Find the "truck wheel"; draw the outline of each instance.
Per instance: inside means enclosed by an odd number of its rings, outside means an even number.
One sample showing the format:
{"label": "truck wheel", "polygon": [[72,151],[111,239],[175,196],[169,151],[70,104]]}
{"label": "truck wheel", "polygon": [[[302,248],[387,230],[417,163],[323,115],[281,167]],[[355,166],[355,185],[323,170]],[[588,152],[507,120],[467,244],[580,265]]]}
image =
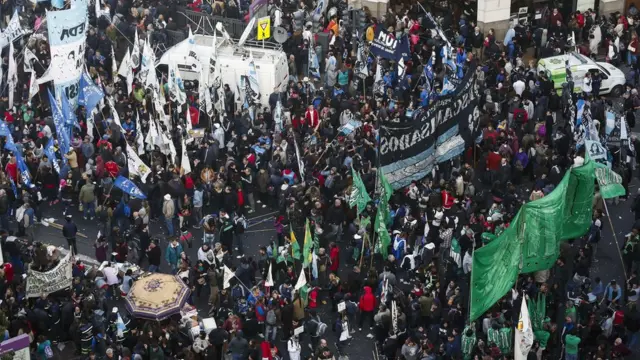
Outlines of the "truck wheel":
{"label": "truck wheel", "polygon": [[614,97],[618,97],[622,96],[623,89],[621,85],[617,85],[611,90],[610,95]]}

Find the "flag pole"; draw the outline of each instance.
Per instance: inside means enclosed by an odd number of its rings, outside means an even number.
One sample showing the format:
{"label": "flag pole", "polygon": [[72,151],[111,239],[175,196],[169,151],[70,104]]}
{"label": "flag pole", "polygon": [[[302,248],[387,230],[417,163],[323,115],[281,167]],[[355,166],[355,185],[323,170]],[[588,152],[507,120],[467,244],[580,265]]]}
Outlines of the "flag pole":
{"label": "flag pole", "polygon": [[608,210],[607,203],[605,199],[603,199],[603,202],[605,209],[608,221],[610,225],[613,236],[616,246],[620,259],[622,266],[623,272],[625,279],[625,284],[628,279],[628,278],[625,265],[622,254],[617,237],[614,227],[612,223],[610,215]]}

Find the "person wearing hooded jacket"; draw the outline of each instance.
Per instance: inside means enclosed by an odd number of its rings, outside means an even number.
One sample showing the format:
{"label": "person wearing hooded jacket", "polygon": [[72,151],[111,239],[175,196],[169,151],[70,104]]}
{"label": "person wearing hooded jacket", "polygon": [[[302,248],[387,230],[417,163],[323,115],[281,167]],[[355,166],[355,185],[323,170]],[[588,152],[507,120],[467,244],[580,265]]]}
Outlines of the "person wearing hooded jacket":
{"label": "person wearing hooded jacket", "polygon": [[359,304],[359,308],[361,312],[359,323],[359,329],[361,332],[365,317],[369,319],[369,326],[372,330],[374,323],[374,313],[376,306],[376,300],[375,296],[372,292],[372,288],[368,286],[364,286],[364,294],[360,298]]}

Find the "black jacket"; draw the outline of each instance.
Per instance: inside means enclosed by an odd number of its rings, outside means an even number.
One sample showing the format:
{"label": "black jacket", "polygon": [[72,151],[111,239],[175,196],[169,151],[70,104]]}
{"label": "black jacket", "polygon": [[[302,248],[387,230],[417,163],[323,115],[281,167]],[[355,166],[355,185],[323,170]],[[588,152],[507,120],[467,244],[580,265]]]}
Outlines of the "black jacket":
{"label": "black jacket", "polygon": [[76,237],[77,231],[77,227],[73,222],[67,221],[63,226],[62,232],[64,237],[67,238],[72,238]]}

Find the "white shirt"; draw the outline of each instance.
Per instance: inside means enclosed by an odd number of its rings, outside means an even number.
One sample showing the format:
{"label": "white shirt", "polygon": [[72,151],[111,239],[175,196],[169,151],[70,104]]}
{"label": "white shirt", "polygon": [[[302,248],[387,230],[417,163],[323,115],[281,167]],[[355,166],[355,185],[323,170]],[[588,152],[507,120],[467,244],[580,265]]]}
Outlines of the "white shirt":
{"label": "white shirt", "polygon": [[300,342],[294,339],[291,339],[287,341],[288,347],[289,356],[290,360],[298,360],[300,359],[301,347]]}
{"label": "white shirt", "polygon": [[118,279],[117,274],[118,273],[116,269],[112,267],[105,267],[102,271],[105,276],[107,284],[110,285],[115,285],[119,283]]}
{"label": "white shirt", "polygon": [[343,321],[342,324],[342,330],[339,337],[339,341],[343,341],[347,340],[351,338],[349,331],[349,325],[347,321]]}
{"label": "white shirt", "polygon": [[526,84],[521,80],[517,80],[513,85],[514,90],[518,96],[522,96],[522,94],[526,87]]}

